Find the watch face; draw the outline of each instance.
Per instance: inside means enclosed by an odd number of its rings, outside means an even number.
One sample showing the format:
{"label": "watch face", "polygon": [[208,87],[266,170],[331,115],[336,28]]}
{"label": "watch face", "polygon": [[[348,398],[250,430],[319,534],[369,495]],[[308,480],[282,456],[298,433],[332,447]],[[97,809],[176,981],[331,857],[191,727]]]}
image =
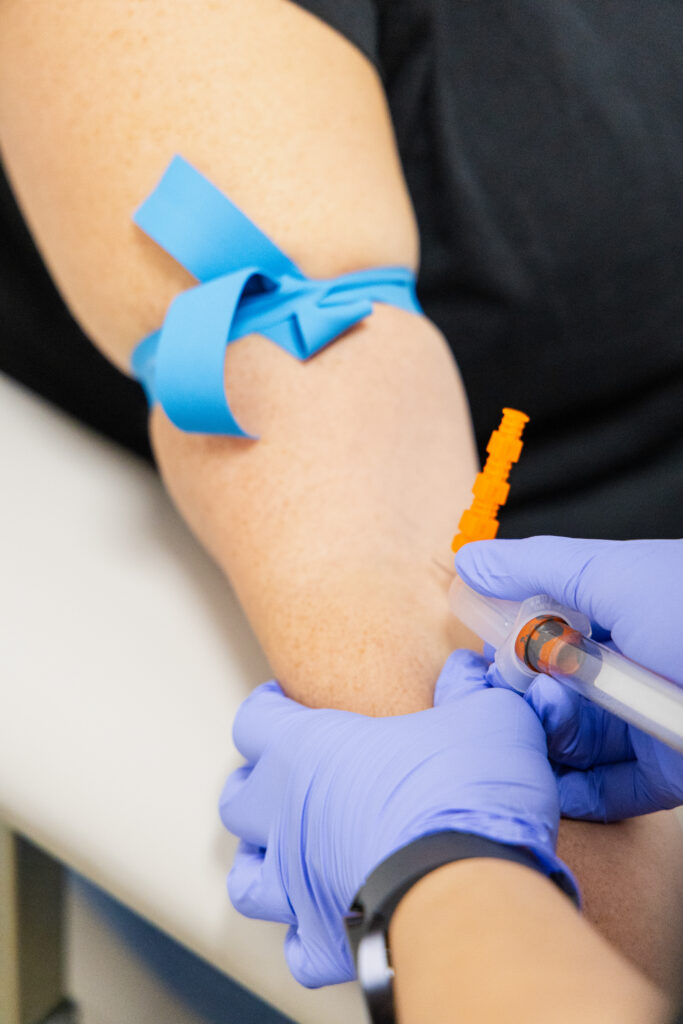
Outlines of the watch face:
{"label": "watch face", "polygon": [[369,932],[361,941],[358,948],[356,962],[358,978],[367,1002],[372,1024],[394,1024],[393,982],[394,972],[390,965],[386,934],[381,930]]}

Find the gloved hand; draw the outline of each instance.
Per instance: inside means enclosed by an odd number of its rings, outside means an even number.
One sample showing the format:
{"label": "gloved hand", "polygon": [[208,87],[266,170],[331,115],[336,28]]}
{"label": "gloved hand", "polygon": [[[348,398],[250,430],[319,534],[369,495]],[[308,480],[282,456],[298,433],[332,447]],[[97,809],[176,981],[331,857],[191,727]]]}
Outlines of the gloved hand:
{"label": "gloved hand", "polygon": [[532,850],[547,871],[566,870],[554,853],[559,814],[557,787],[547,758],[545,736],[538,718],[518,695],[485,684],[486,660],[471,652],[459,650],[448,660],[436,685],[435,708],[408,715],[375,719],[343,711],[309,709],[285,697],[275,681],[260,686],[240,707],[234,723],[234,742],[248,762],[229,777],[219,805],[224,825],[242,839],[227,885],[234,907],[247,916],[289,923],[284,952],[295,979],[310,987],[349,980],[355,975],[341,919],[370,872],[396,850],[429,833],[456,829]]}
{"label": "gloved hand", "polygon": [[[538,536],[527,540],[473,542],[463,547],[456,557],[456,568],[462,579],[477,591],[492,596],[520,601],[541,592],[582,613],[611,635],[612,645],[628,657],[683,686],[683,541],[600,541]],[[539,676],[525,695],[547,730],[549,758],[557,765],[561,809],[564,816],[589,820],[612,821],[676,806],[683,802],[683,756],[634,727],[630,726],[548,677]]]}

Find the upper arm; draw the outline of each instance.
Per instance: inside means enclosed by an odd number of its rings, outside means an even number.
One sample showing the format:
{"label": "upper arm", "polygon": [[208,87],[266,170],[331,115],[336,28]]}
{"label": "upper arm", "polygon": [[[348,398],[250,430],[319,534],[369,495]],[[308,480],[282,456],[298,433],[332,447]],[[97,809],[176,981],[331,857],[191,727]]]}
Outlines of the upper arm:
{"label": "upper arm", "polygon": [[189,275],[131,224],[131,213],[152,188],[174,153],[182,154],[220,188],[310,276],[329,276],[370,265],[417,263],[417,235],[381,84],[373,66],[355,47],[321,21],[286,0],[148,0],[143,4],[122,4],[116,0],[67,0],[63,2],[6,0],[0,8],[0,142],[6,167],[36,241],[69,307],[93,340],[113,361],[125,368],[137,339],[159,326],[172,296],[193,283]]}
{"label": "upper arm", "polygon": [[[137,340],[160,326],[173,296],[194,280],[132,223],[131,214],[155,185],[172,155],[178,152],[211,180],[310,276],[328,276],[375,265],[417,264],[417,234],[381,83],[370,61],[335,31],[287,0],[96,0],[0,0],[0,140],[11,180],[45,260],[72,311],[96,344],[124,369]],[[151,420],[152,442],[161,473],[180,511],[228,574],[279,679],[300,699],[347,706],[409,709],[428,704],[434,678],[454,643],[441,572],[431,557],[445,551],[476,469],[467,404],[444,338],[423,318],[380,303],[372,314],[304,364],[257,335],[229,346],[225,362],[229,402],[238,422],[261,441],[185,433],[174,427],[157,402]],[[351,636],[357,653],[350,667],[347,654]]]}

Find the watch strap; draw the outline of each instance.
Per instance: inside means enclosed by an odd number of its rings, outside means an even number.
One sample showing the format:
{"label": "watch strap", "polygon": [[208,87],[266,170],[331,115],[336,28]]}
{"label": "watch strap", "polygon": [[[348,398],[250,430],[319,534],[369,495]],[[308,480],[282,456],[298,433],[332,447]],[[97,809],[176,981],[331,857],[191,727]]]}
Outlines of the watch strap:
{"label": "watch strap", "polygon": [[533,853],[525,848],[501,843],[469,832],[445,831],[424,836],[393,853],[373,871],[355,897],[345,921],[347,935],[373,1024],[394,1024],[393,975],[389,956],[387,938],[391,917],[402,898],[421,878],[440,867],[463,859],[492,858],[513,861],[548,876],[578,907],[580,898],[569,876],[561,870],[550,872]]}

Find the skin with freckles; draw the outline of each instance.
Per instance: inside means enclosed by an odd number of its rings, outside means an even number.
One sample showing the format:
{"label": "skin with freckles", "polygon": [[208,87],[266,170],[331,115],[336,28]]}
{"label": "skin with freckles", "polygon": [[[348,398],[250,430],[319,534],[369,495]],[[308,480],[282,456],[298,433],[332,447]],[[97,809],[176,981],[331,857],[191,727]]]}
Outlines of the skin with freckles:
{"label": "skin with freckles", "polygon": [[[0,144],[6,169],[41,252],[68,305],[96,345],[124,370],[136,341],[160,324],[171,298],[192,283],[190,276],[131,223],[131,213],[156,183],[173,153],[180,153],[219,186],[311,276],[329,276],[379,264],[417,265],[418,237],[381,84],[369,62],[337,33],[287,0],[145,0],[145,4],[117,0],[3,0],[0,4]],[[449,545],[477,468],[466,396],[445,340],[428,320],[379,305],[372,316],[304,365],[258,336],[231,346],[226,361],[226,382],[233,412],[261,441],[184,435],[156,408],[150,421],[153,443],[167,488],[191,527],[229,576],[280,681],[289,694],[312,705],[330,705],[373,714],[405,713],[429,705],[436,676],[451,649],[475,642],[447,612],[447,575],[433,563],[449,561]],[[581,881],[588,914],[606,935],[664,985],[676,977],[681,904],[680,829],[669,815],[616,825],[563,824],[559,851]]]}

